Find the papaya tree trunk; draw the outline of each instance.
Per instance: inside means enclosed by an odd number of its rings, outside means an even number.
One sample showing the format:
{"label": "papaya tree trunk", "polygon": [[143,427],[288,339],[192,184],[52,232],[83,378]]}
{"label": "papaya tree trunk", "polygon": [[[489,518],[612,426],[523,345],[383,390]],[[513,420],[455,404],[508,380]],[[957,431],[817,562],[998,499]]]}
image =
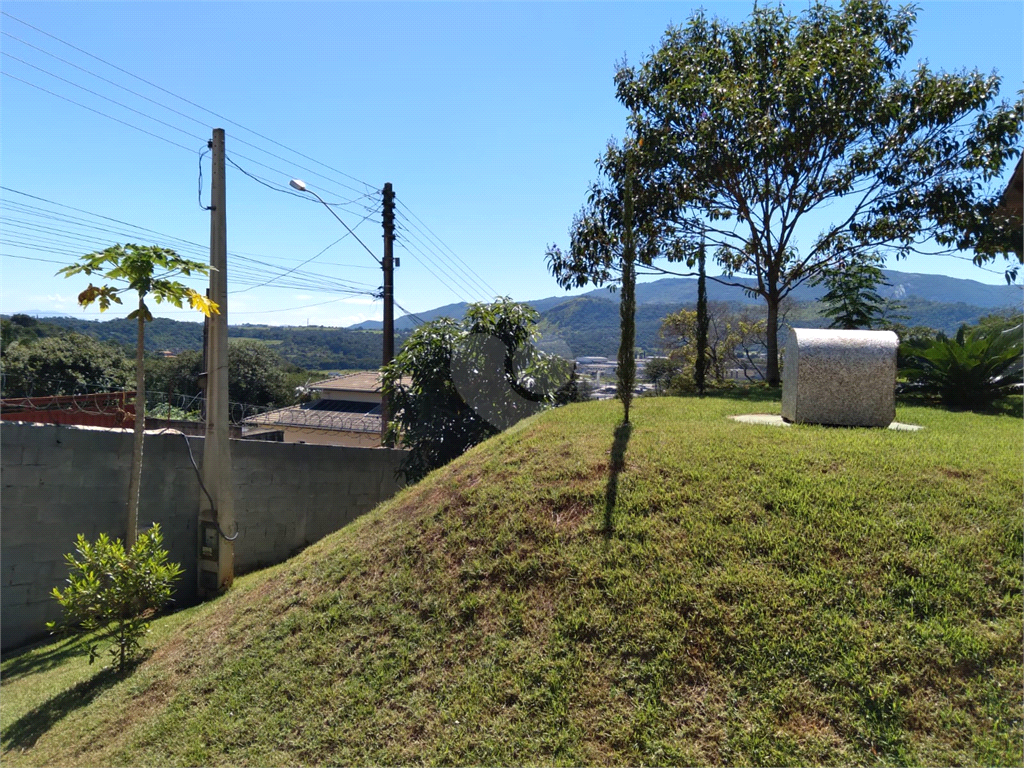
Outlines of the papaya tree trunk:
{"label": "papaya tree trunk", "polygon": [[137,537],[138,515],[142,467],[146,400],[145,393],[144,356],[145,309],[141,295],[139,301],[136,360],[136,388],[134,434],[133,450],[127,509],[127,530],[124,549],[129,550],[134,544]]}

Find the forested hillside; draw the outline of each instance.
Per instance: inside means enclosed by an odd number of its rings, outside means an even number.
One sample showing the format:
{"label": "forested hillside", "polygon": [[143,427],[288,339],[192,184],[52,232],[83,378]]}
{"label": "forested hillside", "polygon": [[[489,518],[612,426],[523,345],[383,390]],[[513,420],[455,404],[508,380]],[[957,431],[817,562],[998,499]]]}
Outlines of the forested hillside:
{"label": "forested hillside", "polygon": [[[379,331],[365,331],[326,327],[237,325],[229,328],[230,338],[252,338],[268,342],[275,351],[292,364],[308,369],[319,370],[342,369],[367,369],[379,366],[381,358],[381,335]],[[203,348],[203,324],[199,322],[185,322],[156,317],[146,328],[146,348],[148,352],[170,350],[176,353]],[[123,319],[100,321],[66,317],[55,317],[44,320],[47,326],[70,330],[101,341],[118,343],[134,349],[137,327],[135,321]],[[404,330],[396,333],[396,344],[400,345],[408,335]]]}
{"label": "forested hillside", "polygon": [[[976,324],[983,316],[1020,305],[1020,286],[994,286],[946,277],[885,271],[889,285],[880,291],[885,297],[894,296],[890,318],[910,327],[922,326],[953,334],[961,324]],[[231,325],[230,338],[253,338],[266,342],[287,361],[303,368],[318,370],[375,368],[380,364],[382,340],[378,322],[369,321],[360,327],[342,328],[297,326]],[[575,297],[553,297],[526,302],[539,311],[543,348],[564,356],[615,355],[619,338],[618,296],[604,289]],[[671,278],[637,285],[636,344],[648,354],[659,354],[662,347],[659,331],[662,317],[683,308],[694,308],[697,282],[689,278]],[[146,349],[151,352],[170,350],[174,352],[202,349],[202,323],[157,318],[146,326]],[[37,328],[58,327],[134,349],[136,323],[125,319],[102,321],[57,316],[40,323]],[[788,323],[817,328],[828,324],[820,317],[819,288],[804,287],[794,293],[784,320]],[[763,312],[763,302],[751,300],[740,289],[709,283],[709,300],[727,303],[733,311]],[[460,320],[467,305],[455,303],[417,314],[417,320],[431,320],[444,315]],[[396,319],[396,347],[400,347],[415,326],[412,318],[404,317]]]}

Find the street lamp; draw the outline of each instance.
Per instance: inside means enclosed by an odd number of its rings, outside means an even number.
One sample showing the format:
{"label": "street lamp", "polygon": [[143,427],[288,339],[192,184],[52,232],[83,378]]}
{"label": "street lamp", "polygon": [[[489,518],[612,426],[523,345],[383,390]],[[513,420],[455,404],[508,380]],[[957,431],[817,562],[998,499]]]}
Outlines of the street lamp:
{"label": "street lamp", "polygon": [[[291,187],[301,192],[306,192],[314,196],[320,201],[357,241],[362,242],[355,234],[353,230],[340,218],[329,204],[313,190],[308,189],[304,181],[297,179],[292,179],[289,183]],[[383,262],[375,256],[367,249],[371,256],[383,267]]]}

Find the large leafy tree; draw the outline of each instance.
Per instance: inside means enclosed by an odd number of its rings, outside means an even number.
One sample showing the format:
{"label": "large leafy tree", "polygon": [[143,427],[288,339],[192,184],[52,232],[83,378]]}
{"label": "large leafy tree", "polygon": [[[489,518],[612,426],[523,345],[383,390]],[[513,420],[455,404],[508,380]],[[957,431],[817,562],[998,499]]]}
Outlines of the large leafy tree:
{"label": "large leafy tree", "polygon": [[[247,406],[283,406],[292,404],[296,397],[293,387],[289,389],[287,373],[300,372],[308,379],[310,375],[289,363],[264,342],[254,339],[230,339],[228,353],[228,379],[229,399],[232,403]],[[173,358],[152,360],[147,369],[147,387],[162,392],[191,397],[201,394],[199,379],[205,368],[202,351],[186,351]],[[232,419],[242,414],[233,410]]]}
{"label": "large leafy tree", "polygon": [[572,366],[568,361],[539,352],[534,345],[538,313],[534,309],[506,298],[490,304],[471,304],[460,322],[444,316],[418,327],[393,360],[382,369],[382,390],[396,414],[387,429],[386,444],[400,443],[410,451],[401,469],[407,480],[417,480],[462,454],[469,448],[556,401],[557,391],[571,380]]}
{"label": "large leafy tree", "polygon": [[98,386],[119,390],[128,385],[132,376],[131,362],[116,347],[76,333],[69,333],[64,335],[48,337],[33,341],[19,340],[5,348],[0,369],[3,373],[3,397],[27,397],[53,395],[70,395],[92,391]]}
{"label": "large leafy tree", "polygon": [[125,546],[130,549],[136,540],[143,448],[145,409],[145,384],[144,351],[145,323],[153,318],[145,299],[151,296],[157,303],[166,302],[180,308],[186,300],[195,309],[208,316],[219,311],[217,305],[205,296],[172,278],[179,275],[208,274],[208,265],[182,258],[172,250],[155,246],[119,245],[88,254],[79,262],[57,271],[67,277],[83,273],[90,276],[96,274],[121,285],[91,285],[78,295],[79,304],[85,308],[97,302],[102,313],[113,303],[122,304],[120,293],[136,292],[139,306],[127,316],[138,323],[136,354],[136,397],[132,469],[130,478]]}
{"label": "large leafy tree", "polygon": [[[697,12],[686,25],[669,27],[658,50],[636,68],[623,64],[616,75],[617,97],[632,113],[630,154],[651,200],[649,228],[665,235],[650,249],[638,251],[638,260],[656,272],[673,273],[650,262],[656,256],[695,265],[698,239],[704,233],[724,274],[718,282],[744,287],[729,278],[744,274],[757,279],[752,291],[767,304],[767,380],[777,384],[779,305],[793,289],[844,259],[850,263],[880,250],[900,258],[925,246],[974,247],[978,263],[1000,256],[1019,258],[1009,238],[994,237],[980,219],[995,208],[1002,190],[998,178],[1017,155],[1024,111],[1021,101],[996,103],[1001,78],[994,74],[933,72],[923,63],[908,73],[903,66],[912,44],[915,9],[896,8],[881,0],[847,0],[838,8],[818,2],[796,17],[780,7],[757,6],[746,23],[731,24]],[[621,190],[626,148],[610,147],[599,163],[603,178],[571,230],[570,258],[552,259],[554,266],[599,282],[612,276],[602,248],[609,235],[586,224],[616,218],[615,190]],[[830,221],[814,238],[808,238],[809,216],[829,207]]]}

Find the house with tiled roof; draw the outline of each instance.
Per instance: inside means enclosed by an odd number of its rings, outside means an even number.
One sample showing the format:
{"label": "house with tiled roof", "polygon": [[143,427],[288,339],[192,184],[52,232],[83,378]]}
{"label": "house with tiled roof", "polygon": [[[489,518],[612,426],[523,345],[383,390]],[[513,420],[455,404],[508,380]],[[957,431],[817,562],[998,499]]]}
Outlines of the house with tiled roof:
{"label": "house with tiled roof", "polygon": [[245,419],[243,434],[275,430],[282,431],[284,442],[365,447],[379,447],[381,438],[381,391],[380,374],[374,370],[332,377],[309,385],[309,389],[319,396],[310,402],[259,414]]}

